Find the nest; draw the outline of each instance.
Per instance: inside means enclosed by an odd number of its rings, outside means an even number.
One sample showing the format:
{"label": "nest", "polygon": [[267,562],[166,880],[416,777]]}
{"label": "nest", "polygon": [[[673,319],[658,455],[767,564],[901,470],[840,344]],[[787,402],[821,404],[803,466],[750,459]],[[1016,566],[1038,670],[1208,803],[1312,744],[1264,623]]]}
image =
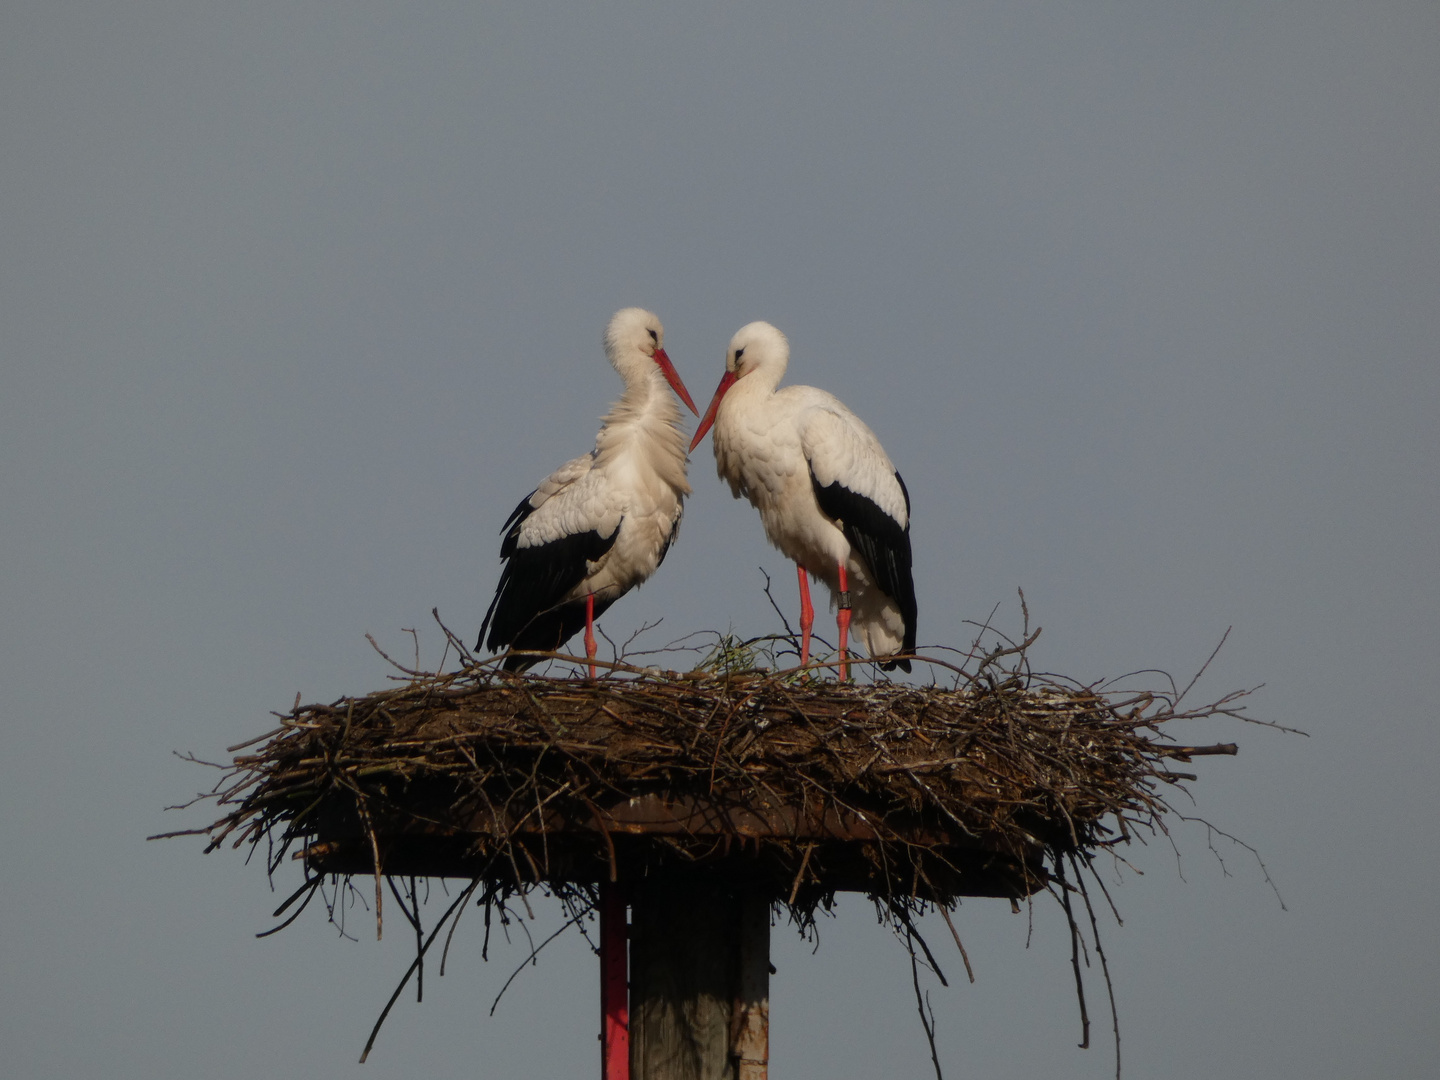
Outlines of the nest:
{"label": "nest", "polygon": [[753,643],[725,643],[704,665],[684,674],[616,662],[597,680],[508,673],[466,657],[459,670],[443,673],[401,667],[401,685],[356,698],[295,707],[274,731],[242,747],[212,793],[227,813],[205,829],[214,847],[266,844],[272,871],[291,853],[317,874],[364,874],[381,875],[466,877],[509,890],[633,878],[671,867],[699,868],[759,884],[807,917],[837,890],[862,891],[885,901],[952,906],[961,896],[1025,897],[1050,884],[1066,859],[1083,861],[1138,834],[1164,832],[1170,792],[1194,775],[1170,767],[1200,754],[1235,753],[1234,745],[1176,746],[1161,729],[1176,720],[1235,713],[1235,696],[1184,711],[1175,692],[1114,693],[1030,671],[1024,656],[1032,637],[975,657],[974,670],[931,659],[951,685],[837,684],[809,671],[756,669]]}

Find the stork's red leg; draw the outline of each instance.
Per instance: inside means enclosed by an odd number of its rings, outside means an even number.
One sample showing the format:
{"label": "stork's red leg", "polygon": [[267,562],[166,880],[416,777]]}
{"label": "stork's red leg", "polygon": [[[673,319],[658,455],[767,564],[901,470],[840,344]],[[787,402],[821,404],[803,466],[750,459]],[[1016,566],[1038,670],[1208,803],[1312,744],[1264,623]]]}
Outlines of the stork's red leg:
{"label": "stork's red leg", "polygon": [[802,638],[800,664],[803,666],[809,662],[809,652],[811,633],[813,627],[814,613],[808,582],[808,575],[806,569],[797,563],[801,607],[800,622]]}
{"label": "stork's red leg", "polygon": [[847,655],[848,633],[851,620],[851,598],[848,590],[847,571],[844,563],[838,566],[839,576],[839,589],[837,618],[839,645],[839,681],[848,681],[848,668]]}
{"label": "stork's red leg", "polygon": [[602,1080],[629,1080],[628,985],[628,958],[625,899],[619,883],[601,880],[599,901],[602,1026]]}
{"label": "stork's red leg", "polygon": [[596,668],[593,662],[596,655],[597,648],[596,641],[593,631],[594,613],[594,596],[591,592],[586,599],[586,623],[584,639],[587,659],[591,661],[589,668],[589,677],[593,680],[596,676]]}

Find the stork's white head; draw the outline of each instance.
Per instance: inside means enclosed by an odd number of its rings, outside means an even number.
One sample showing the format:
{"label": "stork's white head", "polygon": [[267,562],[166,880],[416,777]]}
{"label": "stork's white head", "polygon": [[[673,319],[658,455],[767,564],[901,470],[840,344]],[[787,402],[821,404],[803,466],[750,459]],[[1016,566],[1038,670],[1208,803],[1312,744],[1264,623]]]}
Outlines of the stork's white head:
{"label": "stork's white head", "polygon": [[773,385],[777,386],[788,364],[789,352],[788,340],[780,330],[768,322],[755,321],[738,330],[729,343],[726,359],[726,370],[738,380],[762,370],[773,379]]}
{"label": "stork's white head", "polygon": [[672,388],[692,412],[698,415],[698,411],[664,348],[664,329],[658,317],[653,312],[633,307],[620,310],[610,320],[604,336],[604,346],[608,359],[627,382],[641,377],[656,365]]}
{"label": "stork's white head", "polygon": [[693,437],[690,448],[692,452],[714,423],[722,400],[728,391],[740,380],[750,378],[772,391],[777,387],[788,365],[789,351],[788,340],[780,330],[768,322],[756,321],[744,326],[732,337],[727,350],[724,375]]}

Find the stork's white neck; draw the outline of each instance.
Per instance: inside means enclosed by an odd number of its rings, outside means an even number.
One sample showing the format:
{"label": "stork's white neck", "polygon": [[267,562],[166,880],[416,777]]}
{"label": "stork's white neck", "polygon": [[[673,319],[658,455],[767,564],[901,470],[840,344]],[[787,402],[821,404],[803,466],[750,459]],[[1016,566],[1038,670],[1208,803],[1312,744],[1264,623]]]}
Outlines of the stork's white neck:
{"label": "stork's white neck", "polygon": [[680,419],[679,405],[658,365],[651,358],[646,358],[645,365],[625,372],[625,391],[605,418],[605,425],[630,422],[648,425],[657,423],[675,425]]}
{"label": "stork's white neck", "polygon": [[651,469],[667,483],[685,494],[691,493],[685,478],[686,437],[680,426],[681,414],[678,402],[657,365],[650,361],[648,370],[635,371],[627,376],[625,392],[606,415],[596,441],[596,458],[602,460],[625,455],[634,455],[637,465]]}

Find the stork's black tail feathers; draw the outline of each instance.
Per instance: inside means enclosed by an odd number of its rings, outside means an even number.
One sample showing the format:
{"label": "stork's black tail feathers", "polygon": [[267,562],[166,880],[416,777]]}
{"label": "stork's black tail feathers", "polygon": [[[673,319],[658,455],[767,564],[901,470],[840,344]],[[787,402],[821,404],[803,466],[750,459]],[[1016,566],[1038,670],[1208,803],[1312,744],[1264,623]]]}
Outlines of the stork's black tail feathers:
{"label": "stork's black tail feathers", "polygon": [[[819,507],[826,515],[838,522],[853,551],[859,554],[871,571],[871,576],[879,590],[892,599],[899,609],[904,625],[902,653],[913,654],[916,646],[917,604],[913,581],[911,548],[908,523],[904,526],[870,499],[836,482],[822,486],[811,470],[812,487]],[[912,670],[909,659],[883,660],[879,666],[888,671],[897,667],[908,673]],[[908,519],[909,501],[908,491],[897,471],[895,476],[904,495]]]}
{"label": "stork's black tail feathers", "polygon": [[[586,577],[590,565],[602,558],[614,544],[619,534],[619,524],[607,538],[592,530],[560,537],[548,543],[521,547],[518,540],[522,525],[534,510],[527,495],[506,522],[501,550],[505,564],[495,595],[483,621],[476,648],[496,652],[508,647],[519,650],[555,651],[586,624],[584,599],[561,602]],[[538,661],[532,658],[510,657],[502,663],[505,670],[522,670]],[[594,612],[596,618],[614,601],[596,598]]]}
{"label": "stork's black tail feathers", "polygon": [[[582,601],[563,604],[535,616],[507,643],[511,650],[557,652],[574,635],[584,629],[586,621],[586,604]],[[539,662],[540,658],[512,654],[506,657],[501,666],[506,671],[522,671]],[[597,620],[613,601],[596,598],[594,606],[594,616]]]}

